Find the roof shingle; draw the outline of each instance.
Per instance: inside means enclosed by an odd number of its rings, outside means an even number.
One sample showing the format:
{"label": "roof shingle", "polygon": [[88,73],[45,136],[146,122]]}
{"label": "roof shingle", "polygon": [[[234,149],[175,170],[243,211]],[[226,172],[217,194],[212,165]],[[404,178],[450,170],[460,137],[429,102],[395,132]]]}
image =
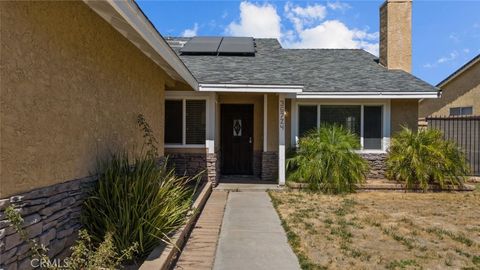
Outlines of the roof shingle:
{"label": "roof shingle", "polygon": [[[283,49],[276,39],[260,39],[255,39],[256,47],[256,56],[232,56],[180,55],[178,46],[173,48],[200,83],[207,84],[237,84],[304,85],[304,92],[433,92],[439,89],[404,71],[398,70],[389,70],[378,64],[378,57],[360,49]],[[178,43],[178,41],[187,41],[189,38],[169,38],[169,43]]]}

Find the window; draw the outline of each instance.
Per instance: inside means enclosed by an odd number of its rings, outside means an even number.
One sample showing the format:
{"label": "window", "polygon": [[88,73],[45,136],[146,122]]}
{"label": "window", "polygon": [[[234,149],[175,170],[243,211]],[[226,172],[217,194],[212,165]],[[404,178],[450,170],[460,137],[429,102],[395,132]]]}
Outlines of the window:
{"label": "window", "polygon": [[206,100],[165,100],[165,143],[168,144],[192,145],[205,144],[206,134]]}
{"label": "window", "polygon": [[182,144],[183,140],[182,141],[183,111],[183,100],[166,100],[165,103],[165,143],[170,144]]}
{"label": "window", "polygon": [[383,138],[382,130],[382,106],[364,106],[364,135],[363,133],[364,140],[363,145],[364,143],[363,149],[382,149],[382,136]]}
{"label": "window", "polygon": [[205,111],[206,104],[205,100],[187,100],[186,103],[186,144],[205,144],[206,120],[206,109]]}
{"label": "window", "polygon": [[317,127],[317,105],[312,105],[314,106],[299,106],[299,136],[302,137],[309,131]]}
{"label": "window", "polygon": [[299,137],[303,136],[310,130],[322,125],[340,125],[357,135],[362,149],[367,150],[384,150],[383,142],[384,132],[384,105],[298,105],[298,133]]}
{"label": "window", "polygon": [[453,116],[470,115],[474,114],[473,113],[473,109],[470,105],[470,107],[456,107],[450,108],[450,115]]}
{"label": "window", "polygon": [[360,133],[361,110],[361,106],[357,105],[321,105],[320,108],[320,124],[336,125],[340,125],[346,128],[351,132],[355,134],[360,138],[361,134]]}

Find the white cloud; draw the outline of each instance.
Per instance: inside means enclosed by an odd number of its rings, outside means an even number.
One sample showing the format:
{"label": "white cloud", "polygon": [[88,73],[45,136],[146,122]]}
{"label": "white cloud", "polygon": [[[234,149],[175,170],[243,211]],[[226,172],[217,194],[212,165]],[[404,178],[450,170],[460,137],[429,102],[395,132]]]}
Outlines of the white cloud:
{"label": "white cloud", "polygon": [[340,2],[341,1],[337,1],[335,2],[329,2],[327,3],[327,7],[333,10],[339,10],[343,11],[348,9],[352,7],[349,4]]}
{"label": "white cloud", "polygon": [[261,4],[257,5],[249,2],[241,2],[240,7],[240,21],[230,23],[226,29],[226,33],[235,36],[251,36],[259,38],[261,37],[278,38],[281,36],[281,19],[273,5],[269,4]]}
{"label": "white cloud", "polygon": [[455,33],[451,33],[449,36],[449,40],[450,38],[453,42],[458,43],[460,42],[460,40],[459,36]]}
{"label": "white cloud", "polygon": [[192,37],[197,36],[197,33],[199,28],[198,23],[194,23],[194,24],[193,28],[189,29],[185,29],[182,33],[182,36],[185,37]]}
{"label": "white cloud", "polygon": [[437,63],[440,64],[448,62],[455,60],[458,56],[458,52],[456,51],[451,52],[448,56],[446,56],[442,57],[437,60]]}
{"label": "white cloud", "polygon": [[328,20],[314,27],[306,29],[298,33],[298,40],[289,44],[289,47],[298,48],[360,48],[378,56],[378,44],[376,41],[378,38],[378,33],[370,33],[360,30],[354,29],[350,29],[343,23],[337,20]]}
{"label": "white cloud", "polygon": [[[422,66],[425,68],[433,68],[438,66],[439,65],[447,63],[455,60],[458,58],[459,54],[456,50],[454,50],[446,56],[441,57],[437,59],[434,63],[427,63]],[[466,52],[465,49],[464,52]],[[469,51],[468,48],[467,50]]]}
{"label": "white cloud", "polygon": [[225,10],[222,14],[221,18],[223,19],[227,18],[228,14],[227,10],[226,12]]}
{"label": "white cloud", "polygon": [[327,13],[326,7],[320,4],[310,5],[303,7],[296,5],[294,5],[289,2],[285,4],[284,9],[287,18],[292,22],[295,27],[296,31],[301,31],[305,25],[309,26],[316,22],[323,20],[326,17]]}
{"label": "white cloud", "polygon": [[[256,4],[243,1],[240,5],[240,18],[239,22],[231,22],[225,30],[226,33],[235,36],[271,37],[280,39],[281,43],[287,48],[342,48],[363,49],[373,54],[378,55],[378,32],[370,32],[367,30],[361,30],[349,27],[339,20],[324,20],[327,14],[327,8],[319,4],[303,6],[295,5],[289,2],[284,7],[285,16],[293,23],[293,29],[290,29],[281,23],[281,18],[277,12],[276,8],[270,4]],[[334,5],[341,2],[331,3],[337,8],[340,8]]]}

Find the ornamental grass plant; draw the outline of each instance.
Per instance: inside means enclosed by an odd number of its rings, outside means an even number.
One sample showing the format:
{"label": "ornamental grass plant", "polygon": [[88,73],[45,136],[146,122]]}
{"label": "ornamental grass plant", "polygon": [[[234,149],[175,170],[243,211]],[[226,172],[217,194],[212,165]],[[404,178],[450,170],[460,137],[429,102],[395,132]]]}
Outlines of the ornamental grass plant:
{"label": "ornamental grass plant", "polygon": [[192,187],[188,184],[191,179],[184,177],[179,177],[175,175],[173,170],[168,170],[165,163],[160,167],[155,160],[145,156],[131,160],[127,154],[114,155],[107,161],[100,163],[98,175],[98,184],[89,198],[85,201],[82,222],[95,241],[101,241],[108,232],[112,232],[113,244],[120,249],[128,248],[133,242],[138,242],[138,257],[145,257],[162,241],[168,241],[168,235],[182,225],[191,207],[192,195]]}
{"label": "ornamental grass plant", "polygon": [[368,169],[368,163],[354,150],[360,148],[358,137],[341,126],[335,125],[327,125],[311,131],[299,140],[299,144],[296,152],[293,157],[287,160],[288,180],[308,183],[309,189],[316,191],[333,194],[354,192],[356,185],[364,182]]}
{"label": "ornamental grass plant", "polygon": [[203,172],[193,177],[177,176],[173,168],[167,167],[168,161],[159,162],[157,142],[153,131],[143,115],[139,115],[137,121],[145,142],[140,155],[133,156],[126,153],[113,154],[108,158],[98,162],[96,174],[98,178],[96,186],[84,204],[81,220],[94,242],[99,243],[107,234],[111,234],[113,244],[120,250],[126,249],[133,243],[138,243],[136,260],[144,258],[162,241],[168,243],[172,233],[184,223],[191,208],[192,200],[201,176]]}
{"label": "ornamental grass plant", "polygon": [[441,131],[434,129],[426,129],[415,132],[410,129],[404,127],[397,135],[392,138],[391,144],[388,152],[387,163],[387,177],[394,180],[403,181],[408,189],[416,188],[420,188],[426,191],[433,183],[443,189],[453,186],[462,186],[469,172],[469,167],[465,155],[453,141],[443,140]]}

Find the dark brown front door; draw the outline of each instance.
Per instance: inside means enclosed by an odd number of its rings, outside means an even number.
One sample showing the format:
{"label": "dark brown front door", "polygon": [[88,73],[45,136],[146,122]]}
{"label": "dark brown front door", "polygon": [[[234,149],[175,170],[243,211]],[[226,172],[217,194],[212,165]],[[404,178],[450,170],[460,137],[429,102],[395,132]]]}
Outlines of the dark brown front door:
{"label": "dark brown front door", "polygon": [[229,175],[252,175],[253,173],[253,105],[221,104],[221,146],[222,174]]}

